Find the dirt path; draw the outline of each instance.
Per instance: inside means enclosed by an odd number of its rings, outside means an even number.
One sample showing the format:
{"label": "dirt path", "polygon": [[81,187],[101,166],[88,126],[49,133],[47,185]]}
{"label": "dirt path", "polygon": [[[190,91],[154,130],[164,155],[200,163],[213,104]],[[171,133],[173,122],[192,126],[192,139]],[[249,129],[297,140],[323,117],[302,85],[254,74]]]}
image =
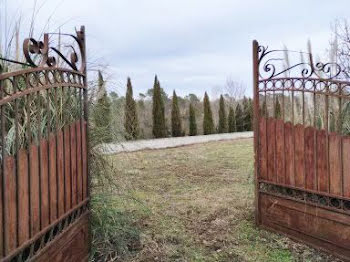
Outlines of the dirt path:
{"label": "dirt path", "polygon": [[217,141],[230,140],[244,138],[249,138],[253,137],[253,132],[239,132],[235,133],[215,134],[211,135],[189,136],[184,137],[155,139],[143,140],[131,141],[123,142],[115,144],[105,144],[101,146],[101,147],[105,154],[113,154],[123,152],[130,152],[142,150],[147,149],[157,149],[177,147],[187,145]]}

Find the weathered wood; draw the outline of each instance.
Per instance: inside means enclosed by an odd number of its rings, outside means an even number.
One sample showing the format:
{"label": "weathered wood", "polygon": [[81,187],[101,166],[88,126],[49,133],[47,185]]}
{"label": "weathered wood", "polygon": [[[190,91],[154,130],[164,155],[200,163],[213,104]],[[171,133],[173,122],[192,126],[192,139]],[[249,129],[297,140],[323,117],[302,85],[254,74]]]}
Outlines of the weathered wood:
{"label": "weathered wood", "polygon": [[304,133],[305,139],[305,172],[306,188],[312,190],[317,190],[316,176],[315,167],[315,137],[315,129],[312,127],[307,127],[305,130],[305,135]]}
{"label": "weathered wood", "polygon": [[349,216],[344,214],[336,213],[332,211],[318,207],[305,204],[273,196],[263,194],[261,195],[262,219],[263,223],[271,224],[275,224],[292,231],[295,231],[303,234],[302,237],[307,236],[312,237],[308,240],[317,245],[323,245],[327,243],[341,251],[342,254],[346,253],[350,256],[350,227]]}
{"label": "weathered wood", "polygon": [[305,164],[304,159],[305,161],[304,148],[304,126],[300,124],[299,124],[294,127],[295,154],[295,186],[297,187],[304,188],[305,186],[305,178],[304,174]]}
{"label": "weathered wood", "polygon": [[267,120],[267,145],[268,155],[267,159],[268,175],[268,180],[271,181],[276,181],[275,170],[275,157],[276,139],[275,134],[276,130],[275,121],[272,117]]}
{"label": "weathered wood", "polygon": [[259,149],[260,158],[259,156],[260,162],[260,171],[259,178],[266,180],[268,179],[267,170],[267,148],[266,129],[266,120],[265,118],[261,118],[259,124],[259,132],[260,136],[259,143],[260,143],[259,147],[260,151]]}
{"label": "weathered wood", "polygon": [[341,137],[335,133],[333,133],[329,135],[329,152],[330,184],[330,193],[333,194],[337,195],[342,196],[342,175],[341,148]]}
{"label": "weathered wood", "polygon": [[9,253],[16,248],[17,244],[17,214],[16,216],[17,209],[17,205],[16,196],[17,192],[16,177],[16,172],[15,159],[11,156],[7,156],[4,160],[4,166],[5,184],[4,188],[5,190],[4,194],[5,198],[5,204],[6,202],[4,213],[5,211],[5,221],[6,225],[4,229],[5,231],[5,254]]}
{"label": "weathered wood", "polygon": [[316,160],[317,166],[317,172],[318,190],[322,192],[328,192],[328,185],[329,187],[327,168],[327,146],[326,131],[324,130],[318,130],[316,131],[317,141],[316,149],[317,151],[317,162]]}
{"label": "weathered wood", "polygon": [[72,191],[72,206],[74,207],[77,203],[77,172],[76,149],[76,126],[74,122],[70,127],[70,140],[71,160],[71,167],[72,185],[71,183]]}
{"label": "weathered wood", "polygon": [[87,197],[88,187],[87,167],[88,163],[87,162],[87,150],[86,131],[87,125],[86,121],[83,121],[82,136],[82,148],[83,166],[83,197],[84,199]]}
{"label": "weathered wood", "polygon": [[44,250],[34,257],[33,261],[40,262],[44,262],[48,261],[55,262],[63,262],[88,261],[89,251],[89,223],[88,218],[89,214],[85,214],[80,218],[46,247]]}
{"label": "weathered wood", "polygon": [[28,206],[29,200],[29,188],[28,165],[28,154],[26,150],[22,149],[18,153],[18,211],[18,241],[19,245],[23,244],[27,240],[28,240],[30,236],[29,205]]}
{"label": "weathered wood", "polygon": [[[83,172],[87,178],[87,159],[83,157],[83,153],[87,153],[87,142],[82,140],[83,132],[80,125],[81,119],[88,120],[88,101],[85,50],[85,27],[81,26],[80,30],[76,30],[76,46],[80,51],[82,60],[79,68],[62,67],[58,68],[53,68],[44,63],[34,68],[19,69],[12,72],[0,72],[0,109],[1,113],[0,178],[0,261],[87,261],[89,248],[88,204],[89,198],[82,201],[84,189],[83,180]],[[43,43],[49,43],[49,34],[43,34]],[[26,40],[22,46],[26,46],[31,43]],[[72,209],[72,198],[76,206]],[[87,187],[84,192],[89,192]]]}
{"label": "weathered wood", "polygon": [[72,190],[71,183],[72,185],[71,167],[70,138],[70,130],[68,125],[64,129],[64,163],[65,173],[64,171],[65,179],[65,211],[67,211],[72,208]]}
{"label": "weathered wood", "polygon": [[77,203],[81,202],[83,200],[82,191],[82,149],[81,138],[82,140],[81,133],[81,121],[77,121],[76,123],[76,127],[77,141],[76,140],[77,146],[77,152],[76,156],[77,160]]}
{"label": "weathered wood", "polygon": [[343,165],[343,190],[344,196],[350,198],[350,137],[345,137],[347,138],[343,138],[343,161],[342,159]]}
{"label": "weathered wood", "polygon": [[59,217],[64,214],[64,204],[65,198],[64,193],[65,195],[64,166],[64,142],[63,131],[59,129],[57,136],[57,167],[58,187],[58,215]]}
{"label": "weathered wood", "polygon": [[285,182],[285,168],[284,149],[285,151],[284,144],[284,124],[283,120],[277,120],[276,125],[276,167],[277,183],[284,184]]}
{"label": "weathered wood", "polygon": [[39,154],[38,147],[34,144],[30,146],[29,151],[29,156],[30,162],[29,160],[30,168],[30,183],[31,187],[30,190],[31,220],[31,234],[32,236],[39,232],[40,230],[40,196],[39,198],[40,191],[39,187],[40,183],[39,176]]}
{"label": "weathered wood", "polygon": [[294,147],[293,130],[293,126],[291,122],[287,122],[285,125],[285,156],[286,162],[285,160],[286,172],[286,176],[285,180],[287,186],[288,185],[294,186],[295,184],[295,180],[294,159]]}
{"label": "weathered wood", "polygon": [[48,183],[49,183],[48,171],[49,167],[48,158],[48,142],[46,139],[42,139],[40,143],[40,176],[41,198],[41,228],[43,228],[49,225],[50,214],[49,211],[50,206],[49,205],[49,187]]}
{"label": "weathered wood", "polygon": [[58,206],[57,199],[57,180],[56,167],[57,163],[56,156],[56,138],[55,134],[51,133],[49,137],[49,175],[50,195],[50,222],[51,222],[57,219],[57,210]]}

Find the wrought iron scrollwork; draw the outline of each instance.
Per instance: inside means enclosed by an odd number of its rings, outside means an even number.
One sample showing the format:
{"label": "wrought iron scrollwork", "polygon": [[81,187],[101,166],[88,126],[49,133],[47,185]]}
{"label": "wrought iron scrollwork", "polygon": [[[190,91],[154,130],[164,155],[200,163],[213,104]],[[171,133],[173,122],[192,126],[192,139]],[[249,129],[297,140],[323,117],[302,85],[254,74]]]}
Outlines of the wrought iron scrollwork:
{"label": "wrought iron scrollwork", "polygon": [[346,200],[342,198],[328,196],[317,193],[306,192],[306,191],[293,188],[286,187],[278,185],[261,182],[259,185],[259,191],[281,197],[292,199],[310,204],[310,205],[314,205],[322,207],[334,209],[345,213],[350,214],[350,200]]}
{"label": "wrought iron scrollwork", "polygon": [[[35,67],[56,67],[58,59],[54,56],[50,56],[50,49],[67,64],[72,70],[79,71],[83,73],[85,70],[86,61],[85,48],[85,30],[82,26],[81,29],[76,31],[76,35],[66,34],[60,34],[62,35],[69,36],[73,38],[78,46],[79,50],[78,50],[72,45],[68,46],[71,50],[69,57],[65,56],[58,48],[54,47],[50,47],[49,40],[49,34],[44,34],[44,38],[43,41],[38,41],[33,38],[28,38],[24,40],[23,45],[23,51],[26,61],[30,66]],[[78,62],[80,62],[80,66],[78,69]]]}
{"label": "wrought iron scrollwork", "polygon": [[[258,46],[258,55],[259,75],[261,79],[271,79],[275,78],[284,74],[288,74],[288,77],[293,77],[293,73],[296,73],[295,77],[299,77],[306,78],[314,77],[328,79],[332,79],[346,77],[350,77],[350,72],[348,72],[338,64],[333,62],[324,63],[320,62],[314,63],[313,57],[311,53],[294,51],[288,50],[268,50],[268,46]],[[303,55],[307,55],[308,62],[302,61],[292,65],[287,65],[286,60],[280,56],[282,55],[274,55],[277,54],[281,54],[282,53],[298,53]]]}

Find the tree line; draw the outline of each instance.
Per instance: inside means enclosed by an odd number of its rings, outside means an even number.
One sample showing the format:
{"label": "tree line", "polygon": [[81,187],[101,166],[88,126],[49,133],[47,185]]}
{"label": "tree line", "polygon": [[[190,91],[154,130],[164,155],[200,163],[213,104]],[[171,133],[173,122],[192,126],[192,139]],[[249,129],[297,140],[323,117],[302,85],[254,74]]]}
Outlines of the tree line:
{"label": "tree line", "polygon": [[[126,91],[125,97],[120,97],[113,91],[109,96],[104,86],[104,81],[101,72],[99,72],[98,79],[98,85],[96,97],[96,101],[93,107],[93,118],[95,127],[101,130],[100,134],[106,134],[101,141],[106,142],[112,142],[114,136],[108,135],[113,133],[113,123],[115,119],[121,119],[118,123],[123,125],[123,135],[126,140],[133,140],[141,138],[151,138],[144,135],[144,128],[141,128],[140,119],[140,115],[143,120],[142,126],[148,126],[151,122],[151,137],[155,138],[174,137],[178,137],[187,135],[194,136],[199,134],[199,128],[202,134],[206,135],[220,133],[251,131],[252,129],[253,110],[252,99],[245,97],[232,103],[232,98],[228,98],[221,94],[218,103],[218,120],[216,125],[214,120],[212,106],[207,92],[204,93],[203,103],[196,95],[191,94],[183,98],[177,95],[175,89],[170,100],[161,86],[157,76],[155,76],[153,87],[147,91],[147,96],[151,98],[151,108],[145,106],[145,99],[146,95],[140,94],[139,102],[134,98],[132,83],[130,77],[127,78]],[[170,113],[167,120],[166,115],[166,106]],[[147,112],[151,110],[151,115]],[[202,121],[198,121],[199,116]],[[168,120],[171,124],[166,124]]]}

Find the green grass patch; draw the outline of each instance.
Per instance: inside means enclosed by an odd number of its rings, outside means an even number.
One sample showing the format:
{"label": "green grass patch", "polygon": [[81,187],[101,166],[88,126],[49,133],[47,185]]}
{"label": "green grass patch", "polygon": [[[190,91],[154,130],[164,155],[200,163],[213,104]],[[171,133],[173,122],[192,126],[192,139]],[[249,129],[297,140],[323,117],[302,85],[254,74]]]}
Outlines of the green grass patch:
{"label": "green grass patch", "polygon": [[332,261],[332,259],[321,253],[276,234],[257,228],[254,223],[253,143],[250,138],[241,140],[214,142],[169,149],[151,150],[129,153],[123,153],[107,157],[107,161],[111,167],[114,188],[111,192],[106,193],[104,188],[94,189],[93,210],[94,249],[97,258],[101,260],[105,252],[116,261],[195,261],[212,262],[253,261]]}

